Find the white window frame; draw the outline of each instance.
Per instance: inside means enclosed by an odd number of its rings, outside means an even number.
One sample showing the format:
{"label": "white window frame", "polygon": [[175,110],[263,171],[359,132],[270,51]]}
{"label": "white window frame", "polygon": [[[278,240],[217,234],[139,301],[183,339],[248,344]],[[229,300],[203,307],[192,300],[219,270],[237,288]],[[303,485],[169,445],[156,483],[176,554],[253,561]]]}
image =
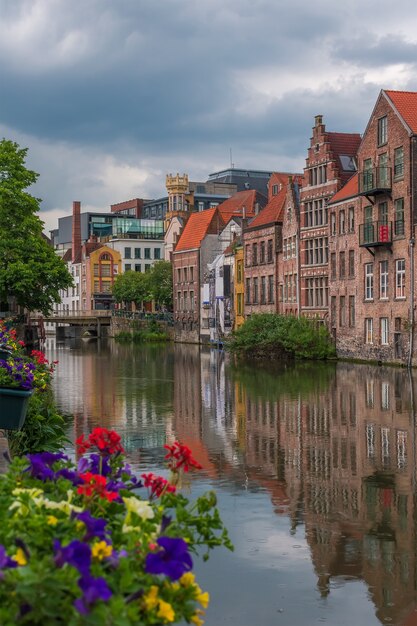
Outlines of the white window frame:
{"label": "white window frame", "polygon": [[374,292],[374,270],[373,263],[367,263],[364,265],[365,277],[365,300],[373,300]]}
{"label": "white window frame", "polygon": [[395,284],[395,289],[396,299],[405,299],[405,259],[396,259]]}
{"label": "white window frame", "polygon": [[365,343],[368,344],[373,344],[373,318],[365,318]]}
{"label": "white window frame", "polygon": [[389,318],[387,317],[381,317],[380,320],[381,345],[389,345]]}
{"label": "white window frame", "polygon": [[384,260],[379,263],[380,271],[380,300],[384,300],[388,299],[388,260]]}

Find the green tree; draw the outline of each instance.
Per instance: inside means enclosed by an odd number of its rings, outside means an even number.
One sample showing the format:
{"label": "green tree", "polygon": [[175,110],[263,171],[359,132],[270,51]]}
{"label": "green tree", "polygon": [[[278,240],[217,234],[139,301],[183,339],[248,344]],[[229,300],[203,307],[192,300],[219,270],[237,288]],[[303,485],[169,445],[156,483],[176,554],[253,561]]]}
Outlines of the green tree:
{"label": "green tree", "polygon": [[26,189],[37,181],[38,174],[24,167],[27,149],[21,149],[17,143],[4,139],[0,143],[0,302],[7,302],[10,297],[15,298],[16,303],[30,311],[38,310],[46,314],[51,310],[53,304],[60,301],[59,290],[67,288],[72,285],[72,278],[64,262],[55,253],[42,232],[43,224],[39,216],[40,200],[29,194]]}
{"label": "green tree", "polygon": [[112,293],[116,302],[135,303],[136,307],[140,307],[142,302],[149,299],[148,296],[149,291],[148,284],[148,278],[149,274],[145,274],[129,271],[117,276],[114,283]]}
{"label": "green tree", "polygon": [[147,275],[148,279],[149,299],[154,300],[157,305],[172,309],[173,303],[173,273],[172,264],[167,261],[158,261],[153,266]]}

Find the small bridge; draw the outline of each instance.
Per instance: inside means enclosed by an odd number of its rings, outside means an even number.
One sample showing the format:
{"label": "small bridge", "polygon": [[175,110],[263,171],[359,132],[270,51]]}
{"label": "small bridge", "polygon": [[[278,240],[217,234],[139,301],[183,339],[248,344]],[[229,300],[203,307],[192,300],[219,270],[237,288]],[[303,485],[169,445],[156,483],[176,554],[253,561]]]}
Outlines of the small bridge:
{"label": "small bridge", "polygon": [[[74,311],[66,310],[58,310],[47,316],[38,315],[30,318],[35,322],[41,319],[45,322],[56,324],[56,334],[57,338],[62,338],[74,336],[76,332],[76,328],[80,329],[80,327],[84,328],[84,331],[92,336],[99,338],[103,336],[103,327],[110,327],[112,310],[78,310]],[[68,328],[73,329],[68,332]]]}

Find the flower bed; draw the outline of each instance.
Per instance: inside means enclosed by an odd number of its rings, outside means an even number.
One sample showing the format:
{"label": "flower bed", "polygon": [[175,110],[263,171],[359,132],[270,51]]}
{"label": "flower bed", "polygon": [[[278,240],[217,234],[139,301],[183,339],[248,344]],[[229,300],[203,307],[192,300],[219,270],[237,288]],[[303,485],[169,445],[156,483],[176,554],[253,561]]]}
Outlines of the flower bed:
{"label": "flower bed", "polygon": [[213,547],[221,545],[233,549],[216,507],[216,495],[211,491],[192,503],[178,490],[183,472],[199,467],[188,448],[177,442],[167,448],[166,460],[170,474],[169,479],[149,473],[136,477],[125,462],[119,434],[98,427],[87,438],[83,436],[77,442],[81,456],[77,465],[62,453],[31,454],[13,461],[7,474],[0,477],[0,624],[57,625],[75,626],[79,625],[144,626],[176,623],[182,620],[200,626],[209,598],[199,587],[192,572],[194,555],[204,548],[204,558]]}
{"label": "flower bed", "polygon": [[8,355],[4,358],[0,358],[0,387],[11,388],[16,388],[24,390],[30,390],[34,389],[45,390],[51,382],[52,376],[55,368],[56,362],[50,363],[42,352],[37,350],[32,350],[29,357],[25,355],[23,351],[25,346],[24,342],[17,340],[15,329],[7,329],[4,323],[0,321],[0,345],[3,354]]}

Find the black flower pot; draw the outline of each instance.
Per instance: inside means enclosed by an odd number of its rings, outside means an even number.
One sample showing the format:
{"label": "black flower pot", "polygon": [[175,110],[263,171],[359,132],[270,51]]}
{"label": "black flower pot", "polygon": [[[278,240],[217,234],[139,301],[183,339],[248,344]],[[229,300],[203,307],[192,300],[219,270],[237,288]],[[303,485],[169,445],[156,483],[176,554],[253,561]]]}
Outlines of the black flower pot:
{"label": "black flower pot", "polygon": [[1,346],[0,347],[0,360],[6,360],[12,355],[11,351]]}
{"label": "black flower pot", "polygon": [[29,399],[33,392],[33,390],[26,390],[15,388],[8,388],[0,387],[0,429],[11,430],[18,430],[23,426],[27,412]]}

